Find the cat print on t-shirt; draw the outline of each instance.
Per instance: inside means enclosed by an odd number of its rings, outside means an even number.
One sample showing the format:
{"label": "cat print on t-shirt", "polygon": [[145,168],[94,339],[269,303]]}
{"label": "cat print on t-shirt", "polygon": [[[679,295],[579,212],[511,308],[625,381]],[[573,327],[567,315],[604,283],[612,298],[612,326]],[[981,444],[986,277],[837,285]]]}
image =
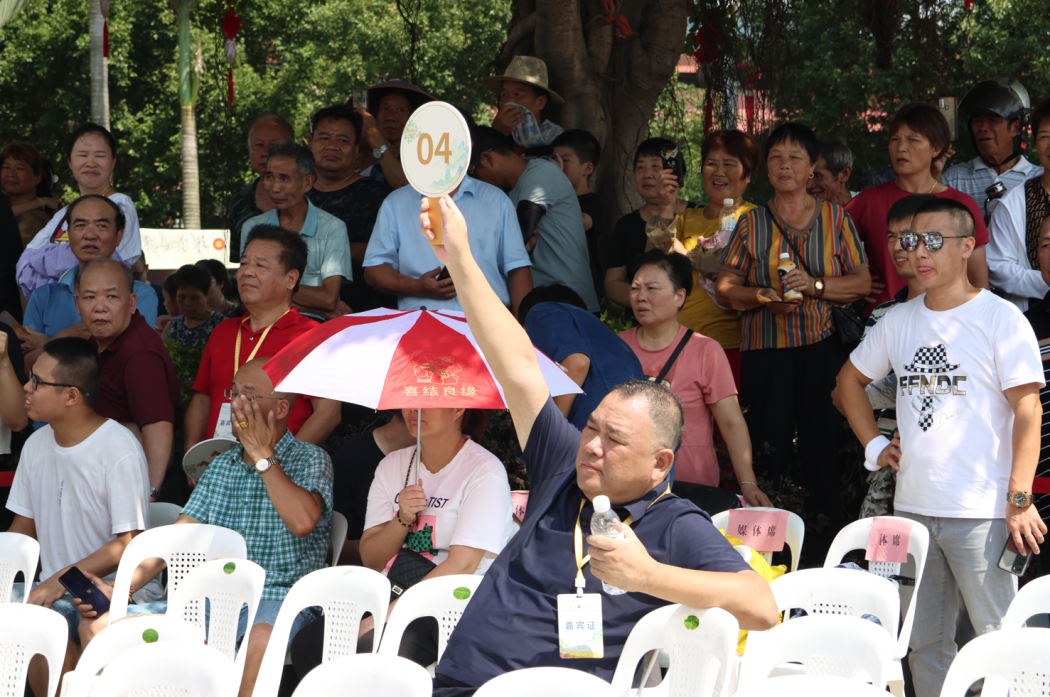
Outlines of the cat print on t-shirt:
{"label": "cat print on t-shirt", "polygon": [[960,413],[961,409],[944,411],[944,407],[948,405],[950,396],[966,397],[966,376],[958,373],[962,365],[949,363],[947,347],[943,343],[935,346],[923,346],[915,352],[912,363],[905,365],[905,374],[898,376],[901,397],[905,398],[916,414],[917,423],[923,432],[942,426],[954,416]]}

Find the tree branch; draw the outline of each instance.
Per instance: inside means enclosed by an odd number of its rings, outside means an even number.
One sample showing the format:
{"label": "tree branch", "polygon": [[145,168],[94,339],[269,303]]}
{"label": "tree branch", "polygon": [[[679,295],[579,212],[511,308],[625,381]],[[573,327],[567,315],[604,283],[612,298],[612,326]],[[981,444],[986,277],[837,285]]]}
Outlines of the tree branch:
{"label": "tree branch", "polygon": [[501,70],[505,69],[514,55],[517,55],[514,49],[525,39],[530,37],[534,34],[537,22],[537,14],[535,10],[532,13],[526,16],[511,27],[508,33],[508,37],[501,50],[495,62],[496,66]]}

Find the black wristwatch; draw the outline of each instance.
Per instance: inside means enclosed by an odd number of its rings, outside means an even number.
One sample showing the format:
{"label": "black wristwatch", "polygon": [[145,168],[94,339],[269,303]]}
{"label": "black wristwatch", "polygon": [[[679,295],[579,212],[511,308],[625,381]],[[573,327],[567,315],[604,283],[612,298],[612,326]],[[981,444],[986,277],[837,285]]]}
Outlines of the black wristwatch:
{"label": "black wristwatch", "polygon": [[1023,509],[1030,505],[1033,501],[1033,494],[1024,492],[1008,492],[1008,503],[1016,508]]}
{"label": "black wristwatch", "polygon": [[159,499],[159,493],[156,488],[150,485],[149,494],[149,498],[155,499]]}

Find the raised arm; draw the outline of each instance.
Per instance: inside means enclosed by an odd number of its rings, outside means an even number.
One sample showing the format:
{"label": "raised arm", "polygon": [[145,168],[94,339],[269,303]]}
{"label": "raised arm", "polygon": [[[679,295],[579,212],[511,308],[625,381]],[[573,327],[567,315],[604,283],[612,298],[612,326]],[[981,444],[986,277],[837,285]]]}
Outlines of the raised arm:
{"label": "raised arm", "polygon": [[[440,199],[444,245],[434,246],[434,251],[449,270],[470,328],[501,386],[514,423],[520,446],[524,449],[537,416],[549,397],[549,392],[530,341],[525,331],[491,288],[484,274],[472,256],[469,244],[467,225],[460,211],[449,196]],[[433,239],[427,212],[431,203],[425,197],[421,202],[421,224],[424,236]]]}

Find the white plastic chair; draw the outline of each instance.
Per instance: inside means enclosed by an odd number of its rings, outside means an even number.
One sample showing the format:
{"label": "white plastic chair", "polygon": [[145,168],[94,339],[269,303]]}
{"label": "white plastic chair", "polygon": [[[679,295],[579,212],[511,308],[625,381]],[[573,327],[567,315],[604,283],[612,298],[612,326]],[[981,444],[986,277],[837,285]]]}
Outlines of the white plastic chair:
{"label": "white plastic chair", "polygon": [[[798,662],[807,675],[826,675],[854,679],[867,676],[876,688],[885,690],[889,664],[893,655],[894,643],[887,641],[885,630],[869,621],[854,617],[828,615],[802,617],[781,624],[766,632],[749,632],[747,645],[740,668],[739,690],[754,689],[756,684],[767,681],[780,664]],[[766,694],[777,694],[775,688]]]}
{"label": "white plastic chair", "polygon": [[1033,616],[1050,613],[1050,576],[1044,576],[1028,583],[1021,588],[1010,605],[1001,622],[1000,629],[1005,630],[1022,628]]}
{"label": "white plastic chair", "polygon": [[183,524],[163,526],[145,531],[133,538],[122,554],[116,574],[110,612],[111,622],[127,615],[127,599],[134,572],[143,561],[160,557],[166,562],[168,574],[168,596],[174,593],[185,576],[200,564],[212,559],[247,559],[246,544],[242,536],[235,531],[223,527],[210,525]]}
{"label": "white plastic chair", "polygon": [[348,528],[348,522],[345,516],[337,511],[332,511],[331,517],[330,538],[330,542],[332,549],[332,561],[331,566],[338,566],[341,552],[346,540]]}
{"label": "white plastic chair", "polygon": [[289,635],[296,616],[305,608],[320,606],[324,610],[325,630],[322,655],[322,664],[344,656],[356,654],[361,617],[370,612],[375,619],[374,652],[384,631],[391,589],[390,583],[384,575],[371,569],[354,566],[337,566],[314,571],[296,582],[285,597],[267,645],[252,697],[272,697],[277,695],[285,661]]}
{"label": "white plastic chair", "polygon": [[37,540],[19,533],[2,532],[0,536],[0,603],[9,603],[16,575],[20,570],[23,574],[25,591],[22,600],[23,604],[27,601],[39,559],[40,546]]}
{"label": "white plastic chair", "polygon": [[206,646],[192,642],[169,641],[148,644],[127,651],[114,658],[99,678],[93,694],[108,697],[139,697],[145,695],[191,695],[195,697],[228,697],[236,692],[239,675],[222,655]]}
{"label": "white plastic chair", "polygon": [[733,616],[721,608],[698,609],[685,606],[671,605],[651,612],[638,621],[630,633],[621,653],[611,684],[616,694],[623,695],[630,691],[639,661],[650,651],[658,649],[666,651],[670,657],[668,671],[660,685],[643,690],[646,695],[677,697],[710,697],[724,694],[727,678],[735,666],[739,624]]}
{"label": "white plastic chair", "polygon": [[175,504],[164,502],[149,503],[150,523],[149,529],[174,524],[184,508]]}
{"label": "white plastic chair", "polygon": [[[167,615],[184,618],[207,632],[207,645],[235,663],[238,681],[243,668],[254,618],[263,592],[265,572],[262,567],[247,559],[218,559],[200,564],[183,579],[168,601]],[[238,650],[236,642],[241,606],[248,605],[247,628]],[[207,629],[205,627],[205,598],[209,601]]]}
{"label": "white plastic chair", "polygon": [[411,622],[422,617],[434,617],[439,623],[438,656],[439,662],[451,635],[469,602],[484,577],[476,575],[449,575],[423,580],[405,591],[391,613],[378,652],[382,655],[397,656],[405,629]]}
{"label": "white plastic chair", "polygon": [[491,679],[475,691],[475,697],[557,697],[611,697],[618,695],[610,684],[592,674],[566,667],[536,667],[512,671]]}
{"label": "white plastic chair", "polygon": [[940,693],[941,697],[963,697],[974,682],[984,678],[986,689],[990,681],[986,678],[996,678],[1007,681],[1010,695],[1046,695],[1049,691],[1047,686],[1048,660],[1050,656],[1050,628],[1027,628],[1023,629],[1006,629],[976,637],[961,648],[949,669]]}
{"label": "white plastic chair", "polygon": [[[797,570],[805,535],[805,525],[803,520],[795,513],[788,511],[788,522],[785,539],[786,544],[791,553],[791,562],[789,571],[793,572]],[[712,518],[712,522],[717,529],[725,529],[727,533],[733,534],[727,528],[729,520],[729,510],[717,513]],[[749,507],[744,510],[755,511],[780,511],[785,509],[766,507]],[[772,553],[765,552],[761,553],[767,563],[771,563]]]}
{"label": "white plastic chair", "polygon": [[732,697],[769,697],[774,694],[778,697],[886,697],[886,691],[869,684],[845,678],[819,675],[800,675],[796,676],[784,676],[758,682],[750,688],[737,691]]}
{"label": "white plastic chair", "polygon": [[[927,528],[921,523],[908,519],[912,524],[908,552],[915,562],[915,585],[909,594],[910,600],[904,613],[895,651],[889,679],[891,691],[898,697],[903,697],[903,671],[901,663],[907,652],[910,640],[919,588],[926,562],[929,546],[929,533]],[[840,530],[833,541],[824,564],[825,569],[837,566],[849,552],[856,550],[866,550],[874,518],[865,518],[851,523]],[[869,572],[885,578],[900,575],[901,564],[892,562],[869,562]],[[905,588],[902,584],[900,595],[902,608],[904,604]]]}
{"label": "white plastic chair", "polygon": [[[860,618],[865,614],[871,614],[878,618],[882,624],[881,631],[896,647],[900,612],[900,602],[896,589],[890,581],[864,571],[844,568],[816,569],[806,569],[782,576],[769,583],[780,613],[792,608],[805,610],[808,615],[844,615]],[[798,620],[790,620],[785,616],[785,623]],[[749,637],[757,633],[751,632]]]}
{"label": "white plastic chair", "polygon": [[203,646],[205,638],[203,629],[181,618],[165,615],[140,615],[126,617],[112,624],[98,634],[84,650],[74,671],[66,674],[62,682],[60,693],[63,697],[88,697],[97,678],[98,673],[122,653],[146,644],[162,641],[179,641],[195,643]]}
{"label": "white plastic chair", "polygon": [[[318,697],[325,695],[356,694],[371,697],[432,697],[432,679],[425,669],[410,660],[396,656],[382,656],[372,653],[341,656],[319,666],[302,679],[292,697]],[[352,692],[347,692],[348,686],[352,686]]]}
{"label": "white plastic chair", "polygon": [[47,660],[49,681],[46,697],[55,697],[65,656],[69,632],[67,623],[61,614],[50,609],[22,603],[7,603],[0,606],[0,688],[4,694],[23,695],[29,664],[34,655],[40,654]]}

